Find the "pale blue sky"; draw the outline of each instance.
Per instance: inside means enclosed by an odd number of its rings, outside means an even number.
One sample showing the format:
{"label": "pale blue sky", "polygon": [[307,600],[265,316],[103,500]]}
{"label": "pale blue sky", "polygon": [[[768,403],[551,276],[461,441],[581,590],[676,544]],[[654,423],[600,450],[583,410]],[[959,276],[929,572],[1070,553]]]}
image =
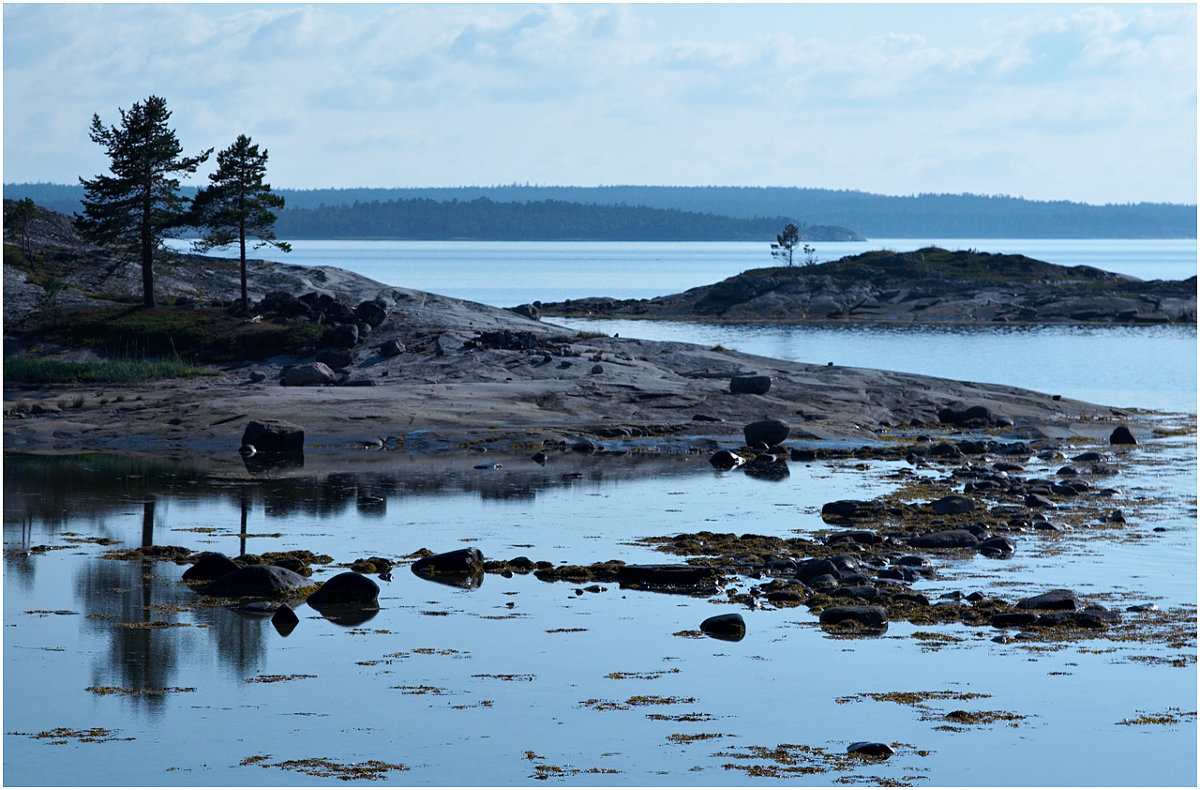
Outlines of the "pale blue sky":
{"label": "pale blue sky", "polygon": [[4,4],[4,181],[74,181],[105,171],[106,159],[86,134],[92,113],[113,124],[123,109],[153,93],[166,97],[185,152],[226,145],[243,132],[270,151],[270,178],[275,187],[446,186],[513,183],[564,184],[774,185],[866,190],[879,193],[966,192],[1099,202],[1196,201],[1196,12],[1194,4],[961,4],[392,5],[188,4],[115,5]]}

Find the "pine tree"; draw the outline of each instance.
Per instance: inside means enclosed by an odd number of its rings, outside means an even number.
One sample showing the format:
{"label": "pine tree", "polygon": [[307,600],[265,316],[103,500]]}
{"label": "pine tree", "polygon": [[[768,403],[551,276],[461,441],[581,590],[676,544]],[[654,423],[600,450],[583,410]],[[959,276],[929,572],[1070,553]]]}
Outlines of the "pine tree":
{"label": "pine tree", "polygon": [[777,235],[777,243],[771,243],[771,255],[784,263],[789,267],[793,266],[794,249],[799,243],[799,228],[793,223],[787,223],[781,234]]}
{"label": "pine tree", "polygon": [[131,252],[140,254],[144,307],[154,309],[153,276],[154,257],[167,230],[181,226],[187,214],[187,201],[179,192],[178,174],[192,174],[211,153],[211,148],[194,157],[182,157],[182,148],[173,129],[167,125],[171,114],[163,97],[151,96],[141,103],[136,103],[127,111],[120,108],[121,126],[105,127],[97,114],[93,116],[90,132],[91,139],[105,148],[110,160],[111,176],[102,174],[91,180],[79,179],[85,190],[82,216],[76,215],[77,228],[86,236],[99,243],[117,245]]}
{"label": "pine tree", "polygon": [[240,135],[231,146],[217,154],[218,169],[208,177],[211,183],[199,192],[194,200],[191,224],[200,229],[204,235],[192,245],[197,252],[206,252],[214,248],[237,242],[239,246],[241,285],[241,304],[243,311],[248,310],[246,247],[248,237],[260,240],[253,248],[271,245],[287,253],[291,248],[288,243],[277,241],[272,227],[277,218],[273,210],[284,208],[284,197],[272,192],[269,184],[264,183],[268,151],[260,151],[247,135]]}

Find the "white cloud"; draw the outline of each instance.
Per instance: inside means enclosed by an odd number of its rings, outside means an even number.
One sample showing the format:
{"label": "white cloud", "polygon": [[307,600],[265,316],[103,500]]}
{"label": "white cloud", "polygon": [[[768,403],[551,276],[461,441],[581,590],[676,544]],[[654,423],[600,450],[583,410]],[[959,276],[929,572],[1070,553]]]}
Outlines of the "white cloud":
{"label": "white cloud", "polygon": [[[155,92],[168,98],[185,150],[223,145],[245,132],[270,150],[276,186],[428,185],[479,183],[769,183],[892,191],[982,191],[1089,200],[1195,199],[1195,8],[1191,6],[646,6],[374,5],[259,6],[117,5],[9,5],[4,8],[5,180],[71,180],[105,165],[85,131],[92,112],[115,121],[116,110]],[[1127,157],[1102,183],[1090,158],[1116,154]]]}

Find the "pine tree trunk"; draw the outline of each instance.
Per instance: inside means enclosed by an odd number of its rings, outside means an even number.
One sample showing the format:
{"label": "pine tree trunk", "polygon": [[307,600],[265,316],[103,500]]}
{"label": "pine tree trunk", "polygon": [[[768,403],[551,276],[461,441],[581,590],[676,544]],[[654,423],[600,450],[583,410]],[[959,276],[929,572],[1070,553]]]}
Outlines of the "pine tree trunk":
{"label": "pine tree trunk", "polygon": [[153,291],[153,245],[149,203],[143,208],[143,215],[141,225],[141,258],[144,307],[148,310],[155,309],[155,303]]}
{"label": "pine tree trunk", "polygon": [[240,257],[240,277],[241,299],[241,307],[243,312],[249,312],[247,286],[246,238],[245,225],[244,220],[239,227]]}

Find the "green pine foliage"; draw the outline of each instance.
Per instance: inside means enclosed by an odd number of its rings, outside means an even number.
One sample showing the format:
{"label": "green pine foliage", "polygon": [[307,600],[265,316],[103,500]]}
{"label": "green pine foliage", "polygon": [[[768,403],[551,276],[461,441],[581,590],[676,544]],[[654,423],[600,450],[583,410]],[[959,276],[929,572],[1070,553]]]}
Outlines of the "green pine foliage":
{"label": "green pine foliage", "polygon": [[110,160],[111,175],[101,174],[91,180],[79,179],[85,191],[82,202],[83,214],[76,217],[77,227],[84,236],[100,244],[111,245],[140,257],[142,271],[143,303],[147,309],[154,308],[153,271],[155,255],[166,233],[182,224],[186,215],[188,200],[179,193],[179,175],[191,174],[208,158],[212,148],[194,157],[184,157],[175,132],[168,125],[171,114],[163,98],[151,95],[144,102],[136,103],[128,110],[120,109],[121,126],[105,126],[98,115],[93,115],[90,138],[103,147]]}
{"label": "green pine foliage", "polygon": [[248,309],[246,251],[247,239],[257,239],[254,249],[268,245],[290,252],[290,245],[276,240],[273,228],[276,221],[275,211],[284,208],[284,198],[272,192],[269,184],[265,183],[268,152],[260,149],[245,135],[239,135],[233,144],[217,154],[217,170],[209,176],[210,184],[198,192],[193,202],[189,224],[201,230],[202,236],[194,244],[195,251],[204,253],[218,247],[236,243],[239,250],[241,282],[241,303],[243,311]]}

